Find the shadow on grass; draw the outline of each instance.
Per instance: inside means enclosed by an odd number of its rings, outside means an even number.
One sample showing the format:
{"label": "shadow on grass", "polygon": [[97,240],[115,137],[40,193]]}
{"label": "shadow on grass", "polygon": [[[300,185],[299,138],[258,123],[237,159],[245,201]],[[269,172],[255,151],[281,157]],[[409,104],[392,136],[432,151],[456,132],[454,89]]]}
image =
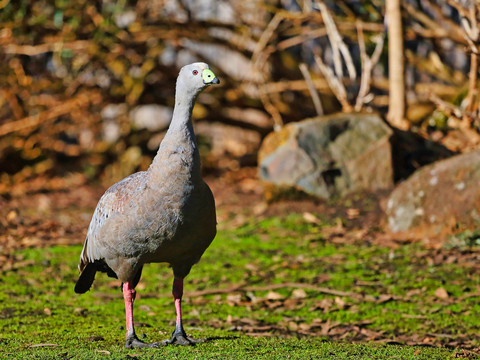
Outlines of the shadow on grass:
{"label": "shadow on grass", "polygon": [[241,338],[238,336],[214,336],[212,337],[208,337],[204,339],[203,339],[202,343],[207,343],[212,342],[218,340],[237,340]]}

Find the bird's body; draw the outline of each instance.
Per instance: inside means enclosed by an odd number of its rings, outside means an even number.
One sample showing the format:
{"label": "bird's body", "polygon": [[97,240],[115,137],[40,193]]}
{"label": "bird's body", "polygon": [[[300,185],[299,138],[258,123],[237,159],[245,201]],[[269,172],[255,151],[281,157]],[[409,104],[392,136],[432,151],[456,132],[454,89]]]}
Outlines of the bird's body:
{"label": "bird's body", "polygon": [[[201,178],[200,159],[191,122],[191,114],[196,95],[210,83],[218,83],[217,79],[204,63],[196,63],[183,67],[177,80],[176,101],[172,122],[154,160],[148,170],[133,174],[112,186],[107,190],[98,203],[89,226],[79,265],[81,274],[75,288],[78,293],[86,292],[90,287],[97,271],[103,271],[121,280],[124,285],[124,293],[127,315],[127,346],[129,346],[129,331],[127,302],[131,302],[133,310],[133,299],[129,300],[125,296],[130,292],[135,293],[134,289],[140,278],[143,265],[152,262],[166,262],[171,264],[176,281],[183,279],[209,246],[216,234],[216,220],[214,198],[209,188]],[[132,314],[132,324],[130,334],[132,347],[141,346],[141,342],[134,335]],[[181,331],[184,336],[183,327],[178,322],[179,306],[177,312],[177,328],[181,326]],[[204,82],[207,75],[213,77],[211,82]],[[202,84],[198,83],[199,72],[202,72]],[[183,283],[178,285],[183,288]]]}

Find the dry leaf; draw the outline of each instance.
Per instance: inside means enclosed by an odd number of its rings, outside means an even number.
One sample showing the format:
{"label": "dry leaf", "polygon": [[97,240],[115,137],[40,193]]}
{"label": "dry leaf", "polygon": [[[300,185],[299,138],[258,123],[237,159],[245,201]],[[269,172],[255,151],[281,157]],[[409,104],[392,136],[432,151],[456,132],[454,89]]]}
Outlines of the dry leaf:
{"label": "dry leaf", "polygon": [[288,322],[287,326],[289,330],[293,331],[297,331],[298,329],[299,328],[297,323],[293,321],[289,321],[291,322]]}
{"label": "dry leaf", "polygon": [[360,210],[356,208],[350,208],[346,210],[347,216],[347,218],[350,219],[354,219],[358,217],[360,213]]}
{"label": "dry leaf", "polygon": [[106,350],[95,350],[96,352],[101,353],[107,355],[111,355],[111,352],[110,352]]}
{"label": "dry leaf", "polygon": [[241,301],[242,297],[242,295],[240,294],[230,294],[228,295],[227,295],[226,299],[229,304],[229,305],[233,305],[237,304]]}
{"label": "dry leaf", "polygon": [[280,300],[284,298],[285,297],[278,293],[273,291],[269,291],[266,298],[269,300]]}
{"label": "dry leaf", "polygon": [[313,214],[309,212],[305,212],[301,215],[303,215],[304,220],[310,223],[319,224],[322,222]]}
{"label": "dry leaf", "polygon": [[346,303],[343,299],[339,297],[335,297],[335,299],[334,300],[336,305],[341,309],[345,308]]}
{"label": "dry leaf", "polygon": [[292,294],[292,298],[297,299],[302,299],[307,297],[306,291],[300,288],[298,289],[293,290]]}
{"label": "dry leaf", "polygon": [[441,299],[448,299],[449,297],[449,296],[446,290],[442,287],[438,288],[437,288],[435,292],[435,296]]}

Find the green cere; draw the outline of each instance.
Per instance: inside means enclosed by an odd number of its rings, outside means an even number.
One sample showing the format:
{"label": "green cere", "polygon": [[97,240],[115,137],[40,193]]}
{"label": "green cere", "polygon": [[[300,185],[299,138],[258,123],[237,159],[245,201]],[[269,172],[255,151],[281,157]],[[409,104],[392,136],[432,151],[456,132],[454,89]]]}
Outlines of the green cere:
{"label": "green cere", "polygon": [[202,77],[205,84],[209,84],[213,82],[216,77],[216,75],[209,69],[204,69],[202,73]]}

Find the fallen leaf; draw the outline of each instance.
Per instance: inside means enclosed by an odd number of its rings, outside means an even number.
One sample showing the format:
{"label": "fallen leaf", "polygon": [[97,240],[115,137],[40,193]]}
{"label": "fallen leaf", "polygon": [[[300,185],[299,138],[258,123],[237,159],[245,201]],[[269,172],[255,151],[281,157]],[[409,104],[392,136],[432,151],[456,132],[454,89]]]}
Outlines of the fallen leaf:
{"label": "fallen leaf", "polygon": [[449,297],[449,296],[446,290],[442,287],[438,288],[437,288],[435,292],[435,296],[441,299],[448,299]]}
{"label": "fallen leaf", "polygon": [[112,353],[106,350],[95,350],[96,352],[104,354],[109,355]]}
{"label": "fallen leaf", "polygon": [[278,293],[273,291],[269,291],[266,298],[269,300],[280,300],[284,298],[285,297]]}
{"label": "fallen leaf", "polygon": [[347,218],[350,219],[354,219],[358,217],[360,213],[360,210],[356,208],[350,208],[346,210],[347,216]]}
{"label": "fallen leaf", "polygon": [[297,331],[298,329],[299,328],[297,323],[293,321],[289,321],[291,322],[288,322],[287,326],[289,330],[293,331]]}
{"label": "fallen leaf", "polygon": [[292,294],[292,298],[297,299],[302,299],[307,297],[306,291],[300,288],[298,289],[293,290]]}
{"label": "fallen leaf", "polygon": [[7,215],[6,218],[8,222],[14,222],[18,215],[16,211],[15,210],[11,210]]}
{"label": "fallen leaf", "polygon": [[335,300],[335,304],[341,309],[344,309],[346,304],[345,300],[343,300],[343,299],[339,297],[335,297],[334,302]]}
{"label": "fallen leaf", "polygon": [[301,215],[303,215],[304,220],[310,223],[319,224],[322,222],[313,214],[309,212],[305,212]]}
{"label": "fallen leaf", "polygon": [[51,309],[47,308],[44,308],[44,313],[49,316],[53,315],[52,314],[52,313]]}
{"label": "fallen leaf", "polygon": [[228,304],[232,306],[237,304],[240,303],[241,299],[242,299],[242,295],[240,294],[228,294],[226,298]]}

